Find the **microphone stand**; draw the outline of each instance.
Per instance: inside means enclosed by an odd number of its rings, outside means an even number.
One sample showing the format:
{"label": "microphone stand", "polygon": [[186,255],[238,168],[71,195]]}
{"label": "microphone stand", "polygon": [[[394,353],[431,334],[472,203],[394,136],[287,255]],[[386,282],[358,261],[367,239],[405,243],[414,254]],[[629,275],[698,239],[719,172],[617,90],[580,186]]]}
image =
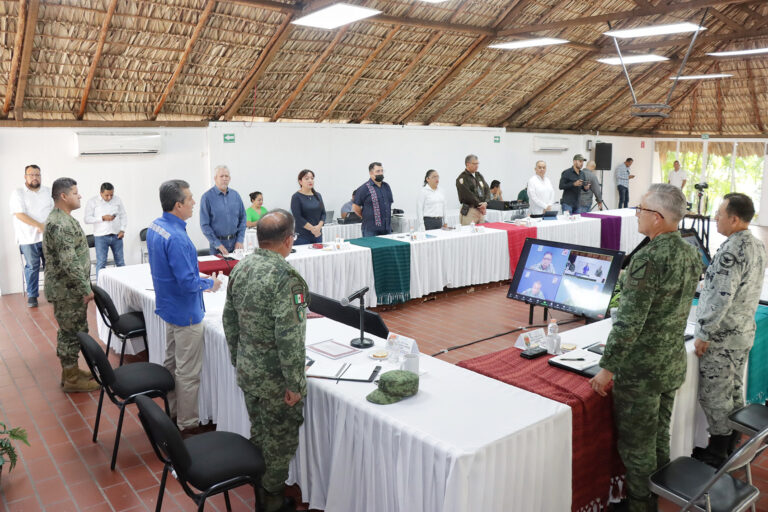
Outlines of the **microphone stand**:
{"label": "microphone stand", "polygon": [[360,336],[352,339],[350,343],[352,347],[364,349],[369,348],[373,346],[373,342],[370,338],[366,338],[364,334],[364,313],[365,309],[364,304],[364,295],[366,294],[361,294],[359,298],[360,302],[359,310],[360,314]]}

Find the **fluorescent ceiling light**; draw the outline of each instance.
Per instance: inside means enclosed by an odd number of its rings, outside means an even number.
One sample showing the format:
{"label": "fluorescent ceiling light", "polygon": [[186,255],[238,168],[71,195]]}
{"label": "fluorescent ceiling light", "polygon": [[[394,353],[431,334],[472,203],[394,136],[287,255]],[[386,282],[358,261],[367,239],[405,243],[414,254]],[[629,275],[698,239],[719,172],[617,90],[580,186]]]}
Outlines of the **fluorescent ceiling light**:
{"label": "fluorescent ceiling light", "polygon": [[612,30],[604,33],[604,35],[620,38],[626,38],[647,37],[670,34],[674,34],[701,31],[707,28],[692,23],[684,22],[686,23],[669,24],[618,30]]}
{"label": "fluorescent ceiling light", "polygon": [[338,3],[311,13],[296,20],[292,23],[299,25],[325,29],[332,29],[379,14],[382,11],[342,3]]}
{"label": "fluorescent ceiling light", "polygon": [[[690,75],[684,75],[679,77],[679,80],[687,80],[708,79],[723,78],[732,77],[732,74],[722,73],[712,74]],[[672,76],[668,78],[674,80],[678,77]]]}
{"label": "fluorescent ceiling light", "polygon": [[727,51],[723,52],[707,53],[711,56],[722,57],[734,56],[749,55],[768,53],[768,48],[759,48],[759,49]]}
{"label": "fluorescent ceiling light", "polygon": [[[670,60],[666,57],[650,54],[645,55],[632,55],[623,57],[623,62],[626,64],[630,64],[656,62]],[[611,65],[621,65],[621,60],[617,57],[608,58],[596,59],[600,62]]]}
{"label": "fluorescent ceiling light", "polygon": [[553,38],[540,38],[536,39],[530,39],[499,43],[489,45],[489,48],[504,49],[517,49],[544,46],[561,44],[570,42],[568,40]]}

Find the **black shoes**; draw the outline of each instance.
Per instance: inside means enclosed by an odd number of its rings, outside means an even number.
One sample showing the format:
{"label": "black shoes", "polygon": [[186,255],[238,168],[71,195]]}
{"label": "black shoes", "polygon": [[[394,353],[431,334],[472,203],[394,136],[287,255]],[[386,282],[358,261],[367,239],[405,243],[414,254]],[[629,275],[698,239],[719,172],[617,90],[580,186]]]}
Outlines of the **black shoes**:
{"label": "black shoes", "polygon": [[37,297],[28,297],[27,302],[27,307],[30,308],[34,308],[38,307],[38,301]]}

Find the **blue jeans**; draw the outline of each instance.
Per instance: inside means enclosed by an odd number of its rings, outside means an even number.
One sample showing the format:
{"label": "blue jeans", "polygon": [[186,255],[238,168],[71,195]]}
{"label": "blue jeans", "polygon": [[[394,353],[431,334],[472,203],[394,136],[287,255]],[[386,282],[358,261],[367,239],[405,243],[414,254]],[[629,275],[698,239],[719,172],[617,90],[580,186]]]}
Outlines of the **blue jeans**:
{"label": "blue jeans", "polygon": [[295,241],[294,240],[294,245],[305,245],[317,243],[322,243],[322,236],[316,237],[313,236],[309,237],[305,234],[299,233]]}
{"label": "blue jeans", "polygon": [[39,272],[42,266],[44,270],[45,262],[42,247],[42,241],[34,244],[27,244],[19,246],[21,254],[23,254],[25,260],[24,273],[26,284],[26,291],[28,298],[37,298],[39,295]]}
{"label": "blue jeans", "polygon": [[125,266],[123,247],[123,239],[119,239],[114,233],[109,235],[99,236],[94,236],[94,246],[96,254],[96,277],[98,278],[99,271],[105,267],[107,261],[109,249],[111,248],[115,264],[117,267]]}
{"label": "blue jeans", "polygon": [[629,197],[629,192],[628,188],[622,185],[618,185],[617,187],[619,195],[619,199],[618,206],[619,209],[628,207]]}
{"label": "blue jeans", "polygon": [[574,210],[574,209],[571,205],[563,203],[561,204],[562,210],[562,212],[565,213],[572,214]]}

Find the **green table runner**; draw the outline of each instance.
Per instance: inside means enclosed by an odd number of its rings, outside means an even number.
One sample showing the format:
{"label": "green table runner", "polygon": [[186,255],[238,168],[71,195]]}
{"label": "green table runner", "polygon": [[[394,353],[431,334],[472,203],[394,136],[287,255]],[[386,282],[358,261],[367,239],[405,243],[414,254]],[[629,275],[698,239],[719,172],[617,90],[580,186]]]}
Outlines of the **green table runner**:
{"label": "green table runner", "polygon": [[350,240],[352,244],[371,249],[377,301],[378,305],[389,305],[410,301],[410,243],[379,237],[367,237]]}

